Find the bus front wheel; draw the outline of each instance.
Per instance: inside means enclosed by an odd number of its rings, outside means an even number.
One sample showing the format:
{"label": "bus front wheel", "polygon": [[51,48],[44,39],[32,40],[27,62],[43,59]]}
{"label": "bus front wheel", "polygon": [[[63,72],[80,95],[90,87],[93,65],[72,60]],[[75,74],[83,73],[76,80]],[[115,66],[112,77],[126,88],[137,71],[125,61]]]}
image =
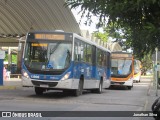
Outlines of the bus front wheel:
{"label": "bus front wheel", "polygon": [[44,89],[39,87],[35,87],[35,91],[36,95],[42,95],[44,91]]}
{"label": "bus front wheel", "polygon": [[103,84],[102,83],[102,79],[99,84],[99,87],[96,92],[100,94],[102,93],[102,88]]}
{"label": "bus front wheel", "polygon": [[74,96],[77,96],[82,95],[83,89],[83,81],[81,79],[79,82],[78,89],[74,90],[73,92]]}
{"label": "bus front wheel", "polygon": [[127,86],[128,90],[131,90],[132,86]]}
{"label": "bus front wheel", "polygon": [[91,90],[91,92],[101,94],[102,92],[102,88],[103,84],[102,79],[99,84],[99,87],[96,89]]}

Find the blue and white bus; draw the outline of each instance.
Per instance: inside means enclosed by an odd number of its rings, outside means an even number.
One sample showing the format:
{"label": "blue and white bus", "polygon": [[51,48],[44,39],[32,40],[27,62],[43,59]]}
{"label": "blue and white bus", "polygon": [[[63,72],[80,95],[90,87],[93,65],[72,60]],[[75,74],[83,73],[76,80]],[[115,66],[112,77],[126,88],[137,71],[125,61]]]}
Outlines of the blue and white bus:
{"label": "blue and white bus", "polygon": [[110,85],[111,70],[110,55],[110,51],[105,48],[100,46],[95,43],[80,36],[74,33],[68,33],[60,31],[49,32],[39,32],[34,31],[27,34],[24,51],[22,63],[22,85],[25,87],[34,87],[36,95],[40,95],[49,90],[63,90],[63,92],[68,92],[73,94],[77,96],[81,95],[83,89],[87,90],[91,90],[93,92],[101,93],[103,88],[108,88]]}

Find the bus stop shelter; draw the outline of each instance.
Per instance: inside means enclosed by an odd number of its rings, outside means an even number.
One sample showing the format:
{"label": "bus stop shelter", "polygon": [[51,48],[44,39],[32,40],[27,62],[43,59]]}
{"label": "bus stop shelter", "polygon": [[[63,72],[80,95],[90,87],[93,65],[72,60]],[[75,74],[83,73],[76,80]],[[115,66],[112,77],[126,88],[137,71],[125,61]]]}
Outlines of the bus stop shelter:
{"label": "bus stop shelter", "polygon": [[[33,30],[41,31],[42,30],[52,31],[57,30],[62,30],[66,32],[73,32],[79,34],[80,34],[80,30],[79,26],[70,9],[66,6],[65,5],[65,0],[0,0],[0,48],[5,47],[16,47],[23,48],[23,44],[24,42],[26,33]],[[21,62],[22,50],[18,48],[18,59],[17,63],[22,63]],[[9,59],[8,63],[11,64],[11,62]],[[20,68],[20,64],[18,66],[18,68]]]}

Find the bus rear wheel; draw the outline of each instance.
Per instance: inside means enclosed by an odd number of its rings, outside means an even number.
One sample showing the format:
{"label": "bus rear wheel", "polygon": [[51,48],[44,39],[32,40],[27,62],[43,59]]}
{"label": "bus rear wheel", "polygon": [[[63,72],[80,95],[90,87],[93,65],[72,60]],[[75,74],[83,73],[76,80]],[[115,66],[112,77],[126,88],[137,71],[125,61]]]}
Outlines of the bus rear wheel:
{"label": "bus rear wheel", "polygon": [[44,91],[44,89],[39,87],[35,87],[35,91],[36,95],[42,95]]}

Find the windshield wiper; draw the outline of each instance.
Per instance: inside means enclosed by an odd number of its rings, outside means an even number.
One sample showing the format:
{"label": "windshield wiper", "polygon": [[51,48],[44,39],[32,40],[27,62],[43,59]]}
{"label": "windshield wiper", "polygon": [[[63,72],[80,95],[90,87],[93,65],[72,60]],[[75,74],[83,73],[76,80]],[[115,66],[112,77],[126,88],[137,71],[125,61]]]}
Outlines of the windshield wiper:
{"label": "windshield wiper", "polygon": [[51,49],[50,50],[50,55],[54,53],[60,44],[61,43],[57,43],[57,45],[55,45],[55,47]]}
{"label": "windshield wiper", "polygon": [[51,56],[57,49],[60,44],[61,43],[56,43],[58,44],[54,46],[56,47],[50,48],[49,58],[47,63],[48,65],[51,57]]}

